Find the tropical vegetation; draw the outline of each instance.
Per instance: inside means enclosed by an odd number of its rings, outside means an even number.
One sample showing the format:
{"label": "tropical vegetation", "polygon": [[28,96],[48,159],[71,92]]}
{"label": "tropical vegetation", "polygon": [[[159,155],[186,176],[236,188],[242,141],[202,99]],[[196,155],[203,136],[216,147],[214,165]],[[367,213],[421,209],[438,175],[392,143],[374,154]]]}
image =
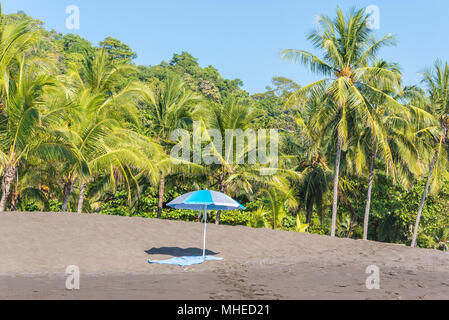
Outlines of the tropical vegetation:
{"label": "tropical vegetation", "polygon": [[[449,63],[438,60],[422,74],[422,83],[404,87],[399,64],[380,57],[382,47],[396,45],[396,38],[389,34],[377,40],[368,24],[369,17],[364,10],[352,10],[346,14],[337,8],[335,17],[319,16],[316,29],[307,36],[315,50],[286,49],[281,52],[285,60],[299,63],[321,77],[319,81],[300,85],[287,78],[275,77],[264,93],[250,94],[244,90],[241,79],[227,80],[212,66],[202,67],[188,51],[176,54],[169,60],[153,66],[135,65],[136,53],[120,40],[108,37],[97,46],[78,36],[44,29],[43,23],[21,12],[10,15],[0,14],[0,165],[1,187],[0,215],[7,211],[35,211],[92,213],[192,221],[197,221],[197,212],[167,209],[166,203],[185,192],[207,188],[223,192],[246,204],[247,210],[235,212],[209,212],[209,222],[286,230],[358,239],[397,243],[448,251],[449,242],[449,174],[448,170],[449,142]],[[231,154],[222,154],[235,142],[215,139],[214,132],[225,138],[227,130],[244,130],[275,129],[279,133],[276,142],[279,146],[278,165],[275,171],[253,157],[256,143],[250,135],[245,136],[245,149],[231,148]],[[208,150],[211,163],[199,163],[192,158],[172,162],[171,151],[178,141],[171,140],[175,129],[185,129],[192,137],[201,136],[200,145]]]}

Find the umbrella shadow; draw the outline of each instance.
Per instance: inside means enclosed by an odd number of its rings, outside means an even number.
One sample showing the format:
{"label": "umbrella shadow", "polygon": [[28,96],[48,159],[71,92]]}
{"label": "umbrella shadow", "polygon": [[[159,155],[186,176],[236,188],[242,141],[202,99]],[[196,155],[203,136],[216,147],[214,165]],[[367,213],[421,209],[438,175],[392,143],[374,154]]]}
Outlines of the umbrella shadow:
{"label": "umbrella shadow", "polygon": [[[153,255],[165,255],[174,257],[195,256],[202,256],[203,254],[203,249],[197,248],[190,248],[168,247],[161,247],[159,248],[153,248],[144,252],[148,253],[146,254]],[[218,253],[208,250],[206,250],[206,255],[217,255]]]}

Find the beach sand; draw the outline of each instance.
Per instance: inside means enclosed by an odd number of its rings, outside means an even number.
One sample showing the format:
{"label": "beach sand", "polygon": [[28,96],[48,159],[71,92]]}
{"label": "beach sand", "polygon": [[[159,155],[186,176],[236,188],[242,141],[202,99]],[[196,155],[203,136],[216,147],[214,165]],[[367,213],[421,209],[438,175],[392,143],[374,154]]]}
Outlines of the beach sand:
{"label": "beach sand", "polygon": [[[149,265],[147,259],[167,259],[174,256],[201,255],[203,224],[183,222],[96,215],[37,213],[7,213],[0,215],[0,299],[226,299],[449,299],[449,254],[435,250],[413,249],[404,246],[347,239],[334,239],[324,236],[241,227],[208,225],[208,253],[226,259],[183,268],[173,266]],[[80,290],[68,291],[65,287],[66,278],[65,271],[70,264],[80,267],[81,277]],[[378,266],[380,271],[380,290],[370,290],[366,289],[366,268],[371,265]]]}

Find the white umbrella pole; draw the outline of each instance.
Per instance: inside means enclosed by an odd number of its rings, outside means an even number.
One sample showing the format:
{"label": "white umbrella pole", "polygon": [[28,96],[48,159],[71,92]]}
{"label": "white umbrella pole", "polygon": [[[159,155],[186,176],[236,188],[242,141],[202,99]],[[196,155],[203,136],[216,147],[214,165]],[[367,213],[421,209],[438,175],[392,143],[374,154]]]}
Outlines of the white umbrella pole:
{"label": "white umbrella pole", "polygon": [[204,210],[204,229],[203,246],[203,259],[206,255],[206,242],[207,224],[207,208],[205,205]]}

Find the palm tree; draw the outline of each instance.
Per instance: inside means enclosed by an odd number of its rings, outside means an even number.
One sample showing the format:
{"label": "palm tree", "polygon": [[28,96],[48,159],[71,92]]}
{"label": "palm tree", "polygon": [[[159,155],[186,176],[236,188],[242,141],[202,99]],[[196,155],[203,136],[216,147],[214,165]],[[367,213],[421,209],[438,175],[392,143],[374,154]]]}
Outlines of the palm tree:
{"label": "palm tree", "polygon": [[265,207],[267,211],[264,215],[264,219],[266,218],[269,225],[273,230],[282,227],[284,219],[287,216],[289,209],[299,206],[294,196],[294,190],[291,185],[296,182],[301,176],[289,170],[284,170],[273,176],[278,177],[271,180],[266,179],[259,182],[260,190],[259,194],[264,195]]}
{"label": "palm tree", "polygon": [[[394,182],[400,181],[404,187],[410,186],[410,182],[413,178],[421,173],[420,156],[420,149],[416,142],[416,130],[406,114],[399,114],[391,112],[380,103],[375,106],[380,118],[384,133],[387,138],[384,146],[380,145],[378,140],[372,133],[371,128],[359,128],[359,131],[354,130],[353,135],[348,144],[347,157],[346,157],[348,164],[359,177],[364,171],[366,166],[368,170],[368,185],[366,199],[363,232],[363,239],[368,240],[368,233],[372,191],[374,184],[376,168],[375,163],[376,159],[384,160],[386,174],[392,169],[395,173],[393,177]],[[390,156],[392,160],[391,164],[388,160]]]}
{"label": "palm tree", "polygon": [[[7,23],[2,12],[2,8],[0,3],[0,93],[0,115],[7,119],[8,115],[8,111],[5,102],[10,94],[10,85],[13,77],[18,70],[20,57],[34,44],[38,42],[39,38],[38,34],[32,31],[30,22],[12,23]],[[0,168],[3,169],[2,200],[0,203],[0,212],[5,211],[6,201],[9,194],[11,182],[15,175],[17,170],[14,165],[6,154],[1,151],[6,151],[3,144],[0,153]],[[2,129],[2,139],[7,137],[6,127]]]}
{"label": "palm tree", "polygon": [[[301,149],[297,144],[291,143],[295,149],[295,153],[300,154],[302,159],[296,169],[300,172],[302,176],[297,187],[306,211],[306,223],[309,227],[311,224],[314,205],[322,219],[322,209],[323,203],[329,190],[329,185],[332,173],[328,166],[326,157],[323,156],[321,149],[323,144],[322,141],[323,138],[319,131],[309,121],[305,121],[301,111],[296,114],[296,122],[298,127],[302,133],[302,137],[307,145],[306,153],[299,150]],[[314,101],[310,100],[305,109],[306,116],[313,113],[315,108],[319,108],[320,101]],[[306,159],[303,158],[304,153],[306,154]]]}
{"label": "palm tree", "polygon": [[[66,141],[78,156],[79,161],[75,165],[71,164],[66,166],[65,170],[63,189],[63,200],[62,211],[67,212],[69,200],[76,182],[79,181],[80,189],[78,203],[78,213],[82,212],[87,184],[91,177],[100,173],[119,173],[125,180],[127,186],[135,181],[127,181],[127,167],[144,169],[152,166],[146,161],[147,157],[157,151],[157,147],[153,147],[150,140],[127,128],[121,119],[123,115],[116,106],[117,100],[114,104],[106,105],[103,95],[93,95],[85,92],[73,111],[71,120],[68,124],[65,120],[52,130],[52,134]],[[116,112],[109,112],[108,108],[114,108]],[[144,152],[144,145],[148,146]]]}
{"label": "palm tree", "polygon": [[48,74],[48,70],[42,68],[42,63],[33,60],[27,61],[23,56],[18,63],[18,69],[15,81],[10,81],[7,92],[2,98],[2,104],[4,108],[5,123],[0,129],[2,143],[0,153],[0,157],[3,161],[2,197],[0,203],[0,212],[4,212],[10,192],[11,184],[16,176],[20,161],[30,155],[49,160],[57,159],[66,159],[71,163],[75,158],[69,147],[62,141],[48,134],[48,130],[51,126],[51,119],[46,117],[42,103],[42,98],[46,89],[54,84],[54,80]]}
{"label": "palm tree", "polygon": [[[421,175],[422,169],[420,158],[422,151],[418,137],[420,131],[413,119],[413,108],[410,104],[410,98],[415,95],[408,86],[399,92],[385,91],[386,94],[391,95],[394,99],[399,100],[404,102],[404,108],[391,108],[387,105],[383,105],[386,101],[384,96],[376,93],[368,93],[371,103],[379,119],[377,131],[382,132],[382,136],[386,137],[384,142],[381,141],[373,128],[361,126],[354,128],[352,136],[348,144],[346,161],[358,177],[363,173],[365,167],[368,167],[368,186],[364,220],[363,237],[364,241],[368,239],[368,232],[371,203],[371,195],[375,177],[375,163],[376,159],[383,158],[387,175],[390,170],[395,173],[393,177],[394,182],[400,181],[402,186],[408,188],[415,177]],[[395,64],[390,64],[384,61],[380,61],[375,64],[399,72]]]}
{"label": "palm tree", "polygon": [[[402,92],[400,87],[389,87],[383,88],[381,83],[376,84],[368,78],[367,83],[373,86],[377,85],[378,91],[367,90],[364,94],[371,105],[377,121],[373,123],[376,127],[361,127],[360,133],[354,136],[354,156],[355,170],[358,175],[361,175],[363,163],[367,163],[369,169],[367,197],[365,209],[363,235],[363,240],[368,240],[368,230],[371,205],[371,198],[375,175],[375,161],[378,155],[383,155],[387,169],[391,168],[393,172],[397,172],[395,165],[396,160],[406,160],[398,162],[402,164],[401,168],[408,167],[411,162],[416,161],[416,150],[411,139],[404,135],[404,130],[408,125],[409,112],[407,108],[391,108],[386,99],[390,95],[392,99],[396,99]],[[382,60],[374,62],[373,66],[378,69],[389,70],[396,75],[397,80],[401,78],[401,74],[399,68],[396,64]],[[392,143],[396,148],[394,149],[400,151],[393,154],[392,149]],[[404,159],[405,154],[409,156],[408,159]],[[414,154],[413,160],[409,157]],[[393,176],[396,182],[397,176]]]}
{"label": "palm tree", "polygon": [[77,88],[89,89],[92,94],[103,94],[110,95],[116,92],[118,86],[123,79],[123,77],[132,73],[136,70],[134,66],[126,64],[117,65],[112,62],[105,48],[98,50],[92,57],[88,52],[85,53],[81,64],[70,64],[68,75],[75,83]]}
{"label": "palm tree", "polygon": [[28,157],[27,161],[22,161],[21,165],[18,169],[17,176],[11,189],[10,198],[10,205],[11,211],[16,211],[18,210],[27,211],[27,207],[29,208],[30,204],[37,206],[41,209],[47,209],[49,206],[48,198],[42,187],[41,180],[41,173],[42,169],[45,165],[45,162],[40,159],[32,157]]}
{"label": "palm tree", "polygon": [[135,133],[132,126],[139,126],[137,105],[142,98],[142,87],[137,84],[130,84],[126,87],[117,89],[119,77],[125,75],[131,68],[123,65],[116,66],[108,59],[105,51],[101,50],[92,57],[86,55],[84,62],[79,69],[70,70],[69,75],[62,80],[68,87],[60,92],[62,105],[68,105],[66,117],[60,121],[60,126],[53,131],[54,135],[60,137],[66,141],[78,155],[78,165],[68,165],[65,169],[63,185],[63,198],[62,211],[67,212],[69,200],[76,183],[79,179],[80,189],[78,203],[78,212],[82,211],[87,183],[94,173],[107,172],[113,175],[118,173],[125,181],[129,189],[131,183],[135,183],[134,179],[129,180],[129,167],[140,168],[140,169],[153,167],[143,149],[157,151],[151,141]]}
{"label": "palm tree", "polygon": [[286,195],[280,192],[276,188],[271,188],[268,190],[264,190],[264,194],[265,194],[267,199],[269,212],[271,213],[271,219],[270,223],[273,230],[278,229],[282,224],[283,219],[286,217],[287,211],[286,213],[285,203],[287,200]]}
{"label": "palm tree", "polygon": [[248,221],[247,226],[251,228],[262,228],[269,227],[269,224],[266,219],[268,213],[263,206],[259,206],[256,211],[251,213],[249,218]]}
{"label": "palm tree", "polygon": [[[195,116],[202,120],[201,132],[197,133],[211,143],[207,148],[210,154],[215,159],[208,166],[209,171],[215,184],[220,192],[227,193],[231,190],[235,193],[246,192],[252,192],[251,181],[260,180],[260,166],[255,164],[256,136],[251,134],[246,135],[246,129],[252,129],[251,125],[259,114],[252,106],[245,105],[240,99],[230,98],[221,103],[210,102],[198,110]],[[241,150],[234,146],[235,142],[234,135],[232,138],[228,137],[227,133],[231,132],[237,136],[236,139],[243,138],[245,146]],[[210,134],[212,130],[217,130],[222,139],[217,140]],[[221,215],[221,211],[217,211],[216,224],[220,223]],[[226,154],[230,149],[232,153]]]}
{"label": "palm tree", "polygon": [[324,159],[317,157],[319,158],[312,158],[310,162],[306,161],[301,164],[302,168],[300,169],[304,179],[301,179],[299,188],[300,190],[301,199],[304,199],[304,203],[306,210],[306,224],[310,226],[312,221],[313,209],[315,206],[319,215],[321,216],[324,201],[329,189],[330,175],[329,169]]}
{"label": "palm tree", "polygon": [[[398,86],[397,74],[390,70],[368,65],[376,58],[376,54],[382,46],[394,44],[394,39],[393,35],[388,35],[379,40],[374,39],[372,31],[367,24],[369,16],[362,10],[352,11],[346,19],[338,7],[335,20],[325,16],[318,17],[319,28],[311,32],[308,38],[316,48],[323,52],[323,59],[306,51],[289,49],[282,52],[283,58],[300,62],[309,67],[314,72],[328,77],[318,81],[302,88],[292,95],[286,105],[293,105],[302,102],[307,94],[312,95],[327,95],[329,100],[327,104],[326,113],[333,112],[333,128],[336,141],[332,212],[332,219],[331,236],[335,236],[337,215],[339,175],[342,149],[348,138],[351,113],[357,112],[364,123],[374,128],[377,121],[375,113],[362,92],[368,90],[381,93],[377,87],[378,82],[382,84],[382,88]],[[387,101],[394,104],[391,97],[386,96]],[[374,87],[371,83],[375,83]]]}
{"label": "palm tree", "polygon": [[[188,90],[181,78],[175,75],[170,75],[160,86],[154,93],[147,88],[145,96],[145,102],[146,106],[143,108],[147,121],[148,129],[145,134],[157,137],[159,144],[166,148],[166,154],[170,154],[168,148],[172,143],[170,140],[170,135],[175,129],[186,128],[192,123],[191,114],[193,110],[202,100],[200,96]],[[189,162],[179,162],[174,163],[167,155],[159,160],[158,167],[160,172],[159,187],[159,194],[157,218],[161,219],[164,199],[166,178],[170,175],[180,171],[201,170],[201,167]]]}
{"label": "palm tree", "polygon": [[[296,181],[301,178],[301,174],[290,168],[288,157],[281,154],[273,154],[270,147],[270,154],[265,154],[266,162],[259,160],[262,153],[261,145],[263,132],[256,132],[253,128],[254,122],[260,114],[251,104],[247,104],[241,99],[231,97],[220,103],[210,102],[195,111],[194,118],[200,120],[201,126],[195,127],[194,137],[202,136],[203,141],[210,144],[205,147],[202,157],[207,156],[210,163],[206,163],[208,174],[211,180],[211,187],[217,187],[220,192],[236,196],[241,195],[252,195],[257,188],[261,189],[278,188],[288,185],[290,181]],[[274,144],[279,142],[279,138],[274,135],[270,135],[269,142]],[[221,211],[217,211],[215,224],[219,224],[221,219]]]}
{"label": "palm tree", "polygon": [[426,85],[430,100],[428,106],[425,106],[426,115],[433,124],[433,127],[425,131],[433,150],[434,154],[430,162],[428,169],[428,173],[425,188],[421,200],[416,219],[411,246],[416,247],[420,221],[429,189],[432,183],[432,191],[437,191],[439,181],[443,181],[442,176],[447,176],[448,154],[448,149],[449,107],[449,65],[447,62],[443,65],[440,61],[436,61],[433,70],[428,70],[423,75],[423,83]]}
{"label": "palm tree", "polygon": [[40,37],[38,33],[34,30],[30,21],[14,22],[7,22],[2,12],[2,8],[0,3],[0,85],[1,91],[3,95],[8,89],[11,79],[17,71],[18,66],[18,62],[17,58],[20,57],[39,41]]}

